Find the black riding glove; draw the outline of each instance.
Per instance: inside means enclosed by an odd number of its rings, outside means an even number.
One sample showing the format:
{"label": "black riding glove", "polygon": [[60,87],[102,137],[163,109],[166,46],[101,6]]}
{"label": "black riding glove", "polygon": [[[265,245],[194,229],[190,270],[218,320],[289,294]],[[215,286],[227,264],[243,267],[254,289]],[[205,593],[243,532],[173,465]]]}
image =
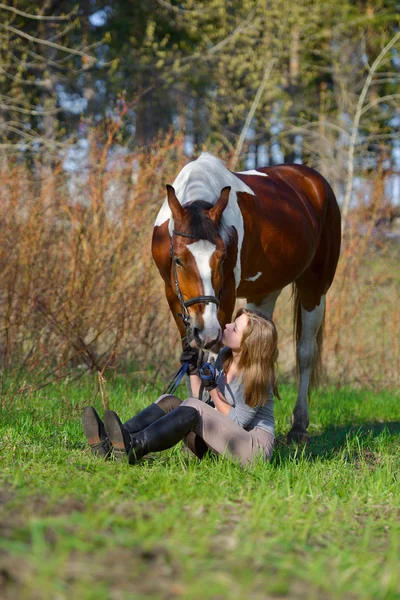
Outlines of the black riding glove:
{"label": "black riding glove", "polygon": [[216,369],[211,363],[207,362],[199,369],[199,375],[203,384],[205,390],[210,393],[213,389],[217,388],[216,375]]}
{"label": "black riding glove", "polygon": [[183,363],[188,362],[189,364],[188,369],[188,373],[191,375],[198,374],[199,350],[196,348],[192,348],[186,340],[185,340],[182,353],[181,352],[180,361],[183,365]]}

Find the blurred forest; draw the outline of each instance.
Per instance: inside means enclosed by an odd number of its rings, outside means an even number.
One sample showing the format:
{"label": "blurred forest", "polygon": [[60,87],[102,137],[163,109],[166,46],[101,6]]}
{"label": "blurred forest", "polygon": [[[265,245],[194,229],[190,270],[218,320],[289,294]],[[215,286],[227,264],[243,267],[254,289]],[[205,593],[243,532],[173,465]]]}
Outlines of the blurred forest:
{"label": "blurred forest", "polygon": [[[351,1],[221,0],[141,0],[108,1],[92,0],[3,0],[0,4],[0,210],[1,276],[0,320],[2,324],[0,351],[4,368],[13,365],[63,376],[71,364],[82,363],[101,372],[121,357],[143,367],[150,359],[157,365],[171,356],[170,348],[148,342],[152,326],[175,340],[158,281],[146,249],[165,183],[171,183],[182,166],[204,148],[216,153],[233,169],[300,161],[321,171],[335,189],[349,233],[343,256],[358,264],[343,261],[336,318],[342,322],[346,313],[350,323],[361,310],[357,302],[374,303],[374,291],[384,275],[379,267],[368,269],[368,284],[345,309],[347,282],[362,272],[365,255],[372,246],[375,256],[387,250],[376,230],[376,225],[398,223],[400,198],[400,41],[398,0]],[[396,351],[400,320],[390,299],[389,308],[382,311],[368,337],[368,360],[374,362],[375,335],[383,317],[390,332],[382,343],[387,356]],[[349,342],[335,338],[329,350],[336,353],[333,368],[347,378]],[[370,361],[353,375],[365,382],[371,377]],[[398,366],[398,356],[387,366],[388,380],[394,381]],[[365,353],[365,346],[359,341],[353,356]],[[398,293],[397,279],[387,298]]]}
{"label": "blurred forest", "polygon": [[[91,126],[118,112],[123,98],[128,111],[120,132],[120,141],[126,148],[146,147],[163,131],[185,131],[187,154],[203,145],[219,143],[227,151],[235,151],[247,118],[252,110],[241,158],[254,165],[303,161],[329,171],[329,164],[335,163],[334,177],[340,178],[337,168],[346,173],[346,156],[357,116],[356,151],[359,167],[374,169],[382,163],[387,170],[400,163],[398,142],[400,57],[399,52],[399,0],[357,1],[333,0],[329,2],[270,0],[209,0],[205,2],[154,0],[133,1],[65,0],[9,0],[0,4],[1,62],[0,72],[1,92],[0,130],[2,151],[23,152],[27,157],[41,151],[57,160],[57,151],[67,140],[83,138]],[[359,116],[356,109],[363,92],[363,104]],[[256,106],[253,100],[261,90]]]}

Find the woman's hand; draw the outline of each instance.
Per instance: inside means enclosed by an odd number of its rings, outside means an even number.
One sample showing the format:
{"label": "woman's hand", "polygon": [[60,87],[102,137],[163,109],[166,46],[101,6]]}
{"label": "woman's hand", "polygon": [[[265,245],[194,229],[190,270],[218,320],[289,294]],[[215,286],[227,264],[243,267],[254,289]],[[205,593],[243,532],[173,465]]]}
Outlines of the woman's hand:
{"label": "woman's hand", "polygon": [[203,366],[199,368],[199,375],[202,382],[205,390],[210,393],[214,389],[217,387],[216,378],[216,370],[214,366],[210,363],[206,362]]}
{"label": "woman's hand", "polygon": [[200,357],[201,352],[196,348],[191,347],[187,341],[185,340],[182,353],[181,352],[180,361],[183,365],[183,363],[187,362],[189,363],[188,370],[189,375],[198,375],[198,365]]}

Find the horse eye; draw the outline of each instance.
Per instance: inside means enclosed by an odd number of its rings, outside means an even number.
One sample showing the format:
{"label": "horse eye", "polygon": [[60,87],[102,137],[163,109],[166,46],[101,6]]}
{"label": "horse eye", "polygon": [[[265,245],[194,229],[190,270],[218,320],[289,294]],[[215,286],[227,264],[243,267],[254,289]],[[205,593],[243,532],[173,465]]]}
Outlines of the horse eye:
{"label": "horse eye", "polygon": [[180,267],[182,267],[183,266],[179,258],[175,257],[175,264]]}

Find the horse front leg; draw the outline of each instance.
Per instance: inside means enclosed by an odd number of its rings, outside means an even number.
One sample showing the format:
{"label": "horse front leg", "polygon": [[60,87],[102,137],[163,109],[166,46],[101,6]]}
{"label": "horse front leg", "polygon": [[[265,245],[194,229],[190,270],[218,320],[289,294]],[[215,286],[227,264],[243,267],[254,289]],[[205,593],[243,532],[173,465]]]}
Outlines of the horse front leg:
{"label": "horse front leg", "polygon": [[317,343],[317,336],[324,320],[325,310],[325,296],[322,296],[319,305],[310,311],[306,311],[301,305],[301,320],[302,324],[301,335],[297,348],[297,358],[300,378],[298,394],[292,417],[292,427],[288,434],[288,441],[308,442],[307,428],[309,424],[309,419],[308,400],[310,381],[317,354],[320,350]]}

